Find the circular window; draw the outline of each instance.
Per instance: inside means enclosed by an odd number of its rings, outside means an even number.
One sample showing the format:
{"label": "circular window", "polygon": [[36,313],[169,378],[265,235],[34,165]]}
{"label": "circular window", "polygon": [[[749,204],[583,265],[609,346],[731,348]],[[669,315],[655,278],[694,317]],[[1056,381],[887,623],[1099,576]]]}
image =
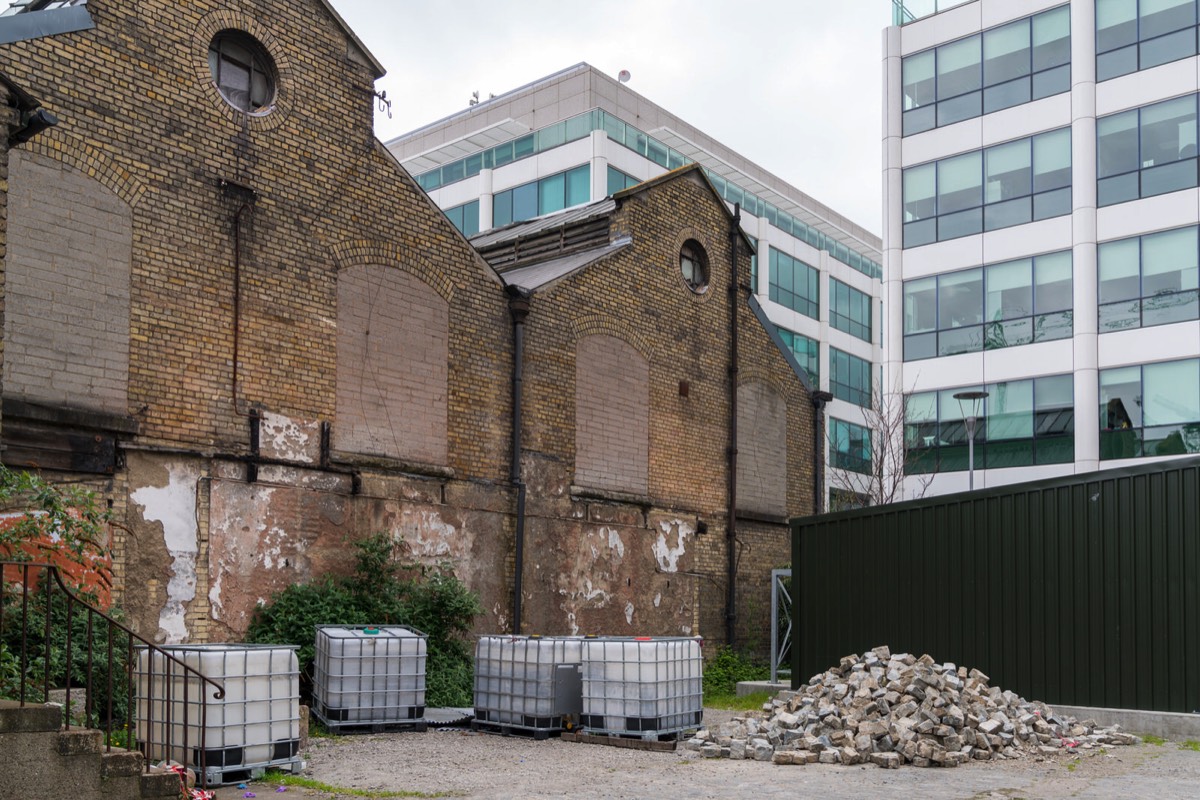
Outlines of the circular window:
{"label": "circular window", "polygon": [[709,283],[709,272],[707,258],[703,248],[694,240],[687,240],[680,250],[680,269],[683,280],[691,291],[701,295],[707,290]]}
{"label": "circular window", "polygon": [[268,113],[275,98],[276,76],[275,65],[265,47],[249,34],[238,30],[227,29],[216,33],[209,47],[209,64],[212,77],[221,96],[234,108],[247,113],[260,115]]}

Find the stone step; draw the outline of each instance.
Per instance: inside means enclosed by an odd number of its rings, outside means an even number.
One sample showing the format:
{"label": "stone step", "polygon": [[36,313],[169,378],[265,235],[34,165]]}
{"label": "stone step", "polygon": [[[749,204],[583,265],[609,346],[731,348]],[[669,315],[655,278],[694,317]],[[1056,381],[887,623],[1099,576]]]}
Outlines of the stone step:
{"label": "stone step", "polygon": [[22,707],[17,701],[0,700],[0,733],[43,732],[51,732],[61,729],[63,717],[61,708],[52,706],[28,704]]}
{"label": "stone step", "polygon": [[102,731],[73,727],[59,732],[57,745],[58,753],[64,756],[100,754],[104,745],[104,735]]}

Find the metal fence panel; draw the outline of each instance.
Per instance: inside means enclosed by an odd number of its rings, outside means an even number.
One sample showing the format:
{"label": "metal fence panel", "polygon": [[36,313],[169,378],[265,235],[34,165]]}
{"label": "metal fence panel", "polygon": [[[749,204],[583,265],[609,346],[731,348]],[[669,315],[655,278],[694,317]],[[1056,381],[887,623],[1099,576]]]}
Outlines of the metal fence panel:
{"label": "metal fence panel", "polygon": [[999,686],[1048,703],[1183,712],[1200,711],[1200,458],[1189,458],[793,520],[793,686],[837,663],[840,657],[881,645],[981,669]]}

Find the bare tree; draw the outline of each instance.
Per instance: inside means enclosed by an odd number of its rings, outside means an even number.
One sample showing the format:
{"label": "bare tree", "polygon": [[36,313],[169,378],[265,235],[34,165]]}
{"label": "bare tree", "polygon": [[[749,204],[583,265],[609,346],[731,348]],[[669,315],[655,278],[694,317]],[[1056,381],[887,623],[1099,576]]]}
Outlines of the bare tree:
{"label": "bare tree", "polygon": [[867,449],[870,458],[859,458],[837,465],[833,463],[837,444],[833,425],[827,425],[831,456],[827,470],[832,478],[831,489],[842,488],[842,494],[830,491],[829,511],[836,511],[868,505],[880,505],[923,497],[933,479],[933,474],[909,475],[906,485],[905,395],[901,392],[884,393],[876,385],[872,391],[871,404],[863,409],[863,415],[870,438]]}

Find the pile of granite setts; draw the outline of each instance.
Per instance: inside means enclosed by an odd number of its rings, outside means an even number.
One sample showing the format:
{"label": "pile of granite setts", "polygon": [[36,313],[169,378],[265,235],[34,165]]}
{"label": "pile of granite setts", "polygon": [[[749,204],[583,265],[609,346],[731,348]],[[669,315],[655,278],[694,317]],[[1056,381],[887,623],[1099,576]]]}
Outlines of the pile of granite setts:
{"label": "pile of granite setts", "polygon": [[817,675],[792,696],[766,704],[762,715],[750,714],[719,726],[716,730],[702,730],[684,746],[704,756],[769,761],[779,764],[873,764],[892,769],[902,765],[955,767],[967,761],[1043,756],[1104,746],[1138,744],[1139,738],[1119,731],[1119,726],[1099,728],[1094,721],[1055,716],[1044,703],[1027,701],[1012,692],[989,686],[987,674],[950,663],[937,664],[929,655],[891,654],[887,647],[878,647],[865,654],[845,657],[837,667]]}

